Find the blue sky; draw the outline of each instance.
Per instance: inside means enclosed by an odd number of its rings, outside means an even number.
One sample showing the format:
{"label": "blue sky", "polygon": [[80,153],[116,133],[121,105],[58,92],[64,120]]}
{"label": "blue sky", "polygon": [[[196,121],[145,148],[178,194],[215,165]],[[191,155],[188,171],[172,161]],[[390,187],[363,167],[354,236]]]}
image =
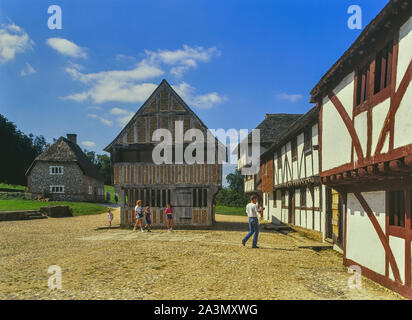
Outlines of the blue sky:
{"label": "blue sky", "polygon": [[[360,34],[360,30],[351,30],[347,27],[348,7],[355,4],[362,8],[364,28],[386,4],[388,0],[311,0],[263,1],[208,0],[174,1],[88,0],[50,1],[0,0],[0,113],[15,123],[23,132],[44,135],[48,141],[70,132],[77,133],[79,141],[88,149],[103,153],[102,149],[118,134],[126,120],[139,108],[154,87],[165,77],[175,88],[209,128],[253,128],[265,117],[265,113],[303,113],[309,110],[309,92],[322,76]],[[54,4],[62,8],[62,30],[51,30],[47,27],[48,7]]]}

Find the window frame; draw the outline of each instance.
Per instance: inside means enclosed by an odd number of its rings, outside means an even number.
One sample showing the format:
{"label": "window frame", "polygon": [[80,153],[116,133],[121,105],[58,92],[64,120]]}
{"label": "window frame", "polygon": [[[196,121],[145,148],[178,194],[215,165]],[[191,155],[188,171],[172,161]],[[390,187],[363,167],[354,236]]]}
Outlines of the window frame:
{"label": "window frame", "polygon": [[[64,194],[65,192],[65,186],[63,185],[50,185],[49,188],[50,193],[53,194]],[[58,188],[60,189],[57,189]]]}
{"label": "window frame", "polygon": [[[396,38],[391,34],[379,42],[379,44],[375,45],[372,53],[367,56],[359,65],[364,67],[369,65],[369,80],[368,84],[369,92],[369,98],[358,104],[359,84],[359,71],[363,67],[355,68],[353,106],[353,116],[356,116],[361,113],[370,109],[384,101],[390,97],[392,89],[394,85],[394,74],[396,74],[397,62]],[[375,92],[375,79],[377,75],[375,75],[376,70],[378,67],[377,60],[380,54],[385,48],[389,48],[389,52],[392,53],[390,73],[388,74],[389,80],[387,86],[381,90]],[[382,77],[382,73],[378,76]]]}
{"label": "window frame", "polygon": [[50,165],[49,168],[49,174],[52,175],[64,175],[64,166],[62,166]]}
{"label": "window frame", "polygon": [[298,150],[297,137],[294,137],[291,141],[291,154],[292,162],[294,162],[298,160]]}

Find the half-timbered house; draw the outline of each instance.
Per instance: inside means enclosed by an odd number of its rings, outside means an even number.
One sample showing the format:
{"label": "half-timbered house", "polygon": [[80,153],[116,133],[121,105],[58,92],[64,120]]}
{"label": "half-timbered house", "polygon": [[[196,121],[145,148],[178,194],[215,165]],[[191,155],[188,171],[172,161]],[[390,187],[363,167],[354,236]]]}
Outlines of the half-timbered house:
{"label": "half-timbered house", "polygon": [[264,205],[264,218],[275,223],[287,223],[318,232],[319,236],[324,238],[325,226],[325,217],[322,212],[321,203],[322,188],[319,176],[319,162],[318,149],[319,145],[318,126],[318,109],[315,107],[295,121],[261,157],[262,186]]}
{"label": "half-timbered house", "polygon": [[337,190],[344,205],[344,231],[343,240],[344,262],[345,266],[358,265],[362,269],[362,274],[412,299],[412,254],[411,250],[412,232],[411,214],[412,206],[412,86],[412,1],[394,0],[389,2],[379,14],[363,31],[354,43],[323,77],[311,92],[311,101],[317,103],[320,109],[319,124],[321,166],[320,171],[322,183]]}
{"label": "half-timbered house", "polygon": [[[133,211],[137,200],[142,200],[143,204],[151,206],[153,217],[153,225],[161,225],[166,223],[164,211],[167,203],[171,203],[174,210],[174,218],[176,225],[189,225],[210,226],[214,221],[216,201],[215,197],[222,184],[222,164],[215,161],[206,164],[206,151],[204,163],[188,163],[184,159],[178,161],[176,143],[182,143],[184,149],[192,140],[183,141],[185,134],[190,129],[195,128],[201,130],[206,142],[208,128],[164,79],[114,140],[104,150],[110,153],[114,172],[114,187],[120,197],[121,211],[121,225],[126,226],[133,224],[135,219]],[[153,150],[159,142],[154,139],[155,129],[169,129],[172,134],[173,163],[155,164],[153,157]],[[220,151],[227,152],[225,148],[215,138],[216,158]],[[181,123],[182,127],[176,124]]]}
{"label": "half-timbered house", "polygon": [[[259,158],[279,137],[291,124],[301,116],[301,114],[266,114],[265,119],[254,129],[258,129],[260,133],[260,145]],[[245,193],[258,195],[260,203],[262,200],[262,173],[260,169],[256,175],[244,175],[244,189]],[[250,165],[250,158],[252,147],[252,132],[247,136],[248,142],[248,154],[241,149],[239,144],[233,151],[238,154],[238,170],[241,170],[245,166]]]}

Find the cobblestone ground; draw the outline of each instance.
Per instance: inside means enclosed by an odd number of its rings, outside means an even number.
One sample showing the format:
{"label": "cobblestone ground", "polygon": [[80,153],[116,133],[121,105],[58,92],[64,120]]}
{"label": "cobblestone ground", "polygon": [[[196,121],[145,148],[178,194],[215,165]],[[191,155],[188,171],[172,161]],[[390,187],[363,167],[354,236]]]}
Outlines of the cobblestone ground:
{"label": "cobblestone ground", "polygon": [[[165,230],[154,230],[151,234],[118,229],[97,231],[97,227],[106,225],[107,216],[99,215],[68,218],[7,222],[0,222],[0,299],[401,299],[401,297],[367,279],[362,278],[362,289],[349,289],[347,283],[350,276],[342,265],[342,256],[331,250],[316,251],[299,247],[313,242],[297,233],[285,235],[272,231],[261,232],[259,241],[260,249],[250,249],[251,241],[244,248],[240,242],[247,229],[246,217],[218,216],[216,230],[178,230],[170,234]],[[48,290],[49,265],[59,265],[62,270],[62,289]],[[115,222],[119,223],[119,213],[115,211]]]}

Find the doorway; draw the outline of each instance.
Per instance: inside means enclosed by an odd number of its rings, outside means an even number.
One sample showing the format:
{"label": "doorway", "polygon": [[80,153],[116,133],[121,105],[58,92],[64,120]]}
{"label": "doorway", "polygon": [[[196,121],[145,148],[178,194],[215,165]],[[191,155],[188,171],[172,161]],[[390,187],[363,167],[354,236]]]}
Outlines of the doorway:
{"label": "doorway", "polygon": [[290,191],[289,189],[289,201],[288,205],[289,209],[289,223],[294,224],[295,224],[295,192],[292,188]]}

